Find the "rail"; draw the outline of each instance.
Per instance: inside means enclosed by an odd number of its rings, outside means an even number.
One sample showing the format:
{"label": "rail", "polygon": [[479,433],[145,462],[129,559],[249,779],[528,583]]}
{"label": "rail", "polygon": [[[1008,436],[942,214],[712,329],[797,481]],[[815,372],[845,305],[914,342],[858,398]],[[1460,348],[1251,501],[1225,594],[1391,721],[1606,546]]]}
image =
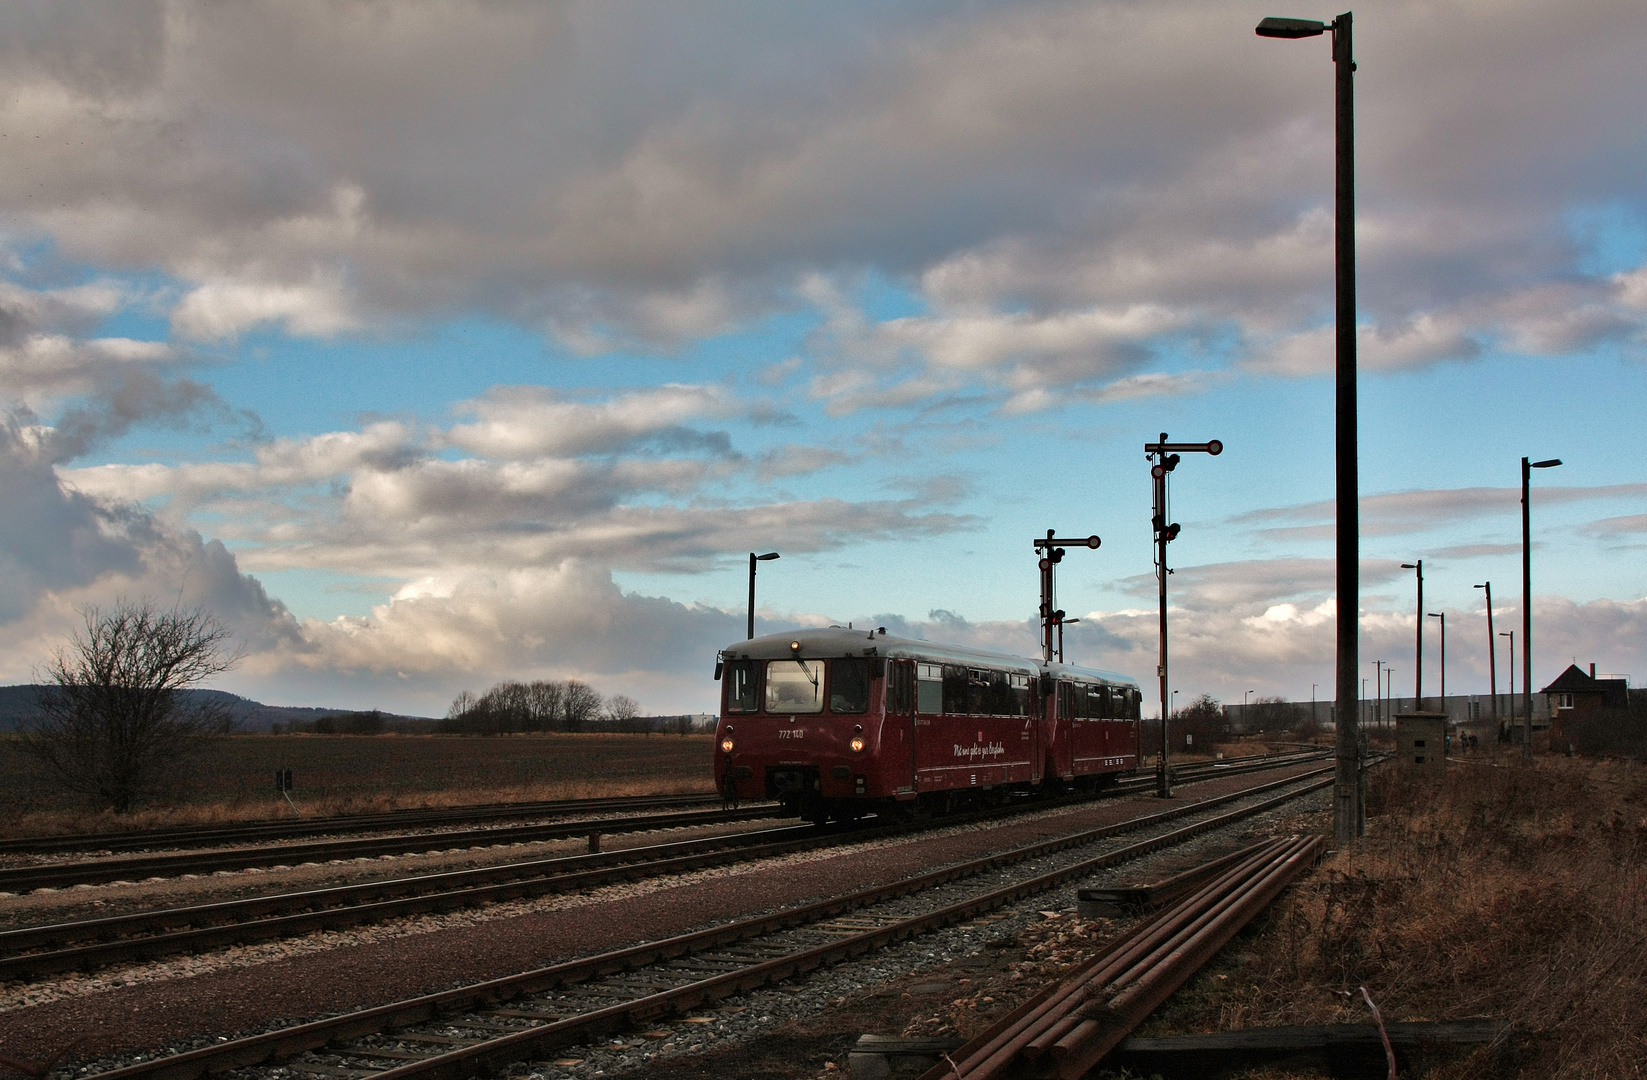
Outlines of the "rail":
{"label": "rail", "polygon": [[[19,979],[214,948],[378,922],[391,918],[437,912],[592,888],[617,882],[700,869],[862,841],[865,828],[788,826],[779,828],[681,841],[597,854],[555,857],[362,883],[92,918],[0,932],[0,980]],[[889,836],[1004,816],[1029,808],[1019,805],[916,823],[874,823],[873,836]],[[1238,768],[1259,772],[1261,763],[1251,762]]]}
{"label": "rail", "polygon": [[[309,1052],[323,1052],[324,1060],[297,1066],[303,1071],[371,1077],[375,1080],[457,1080],[637,1024],[650,1023],[961,921],[1279,806],[1332,784],[1328,768],[1109,825],[1039,842],[801,907],[472,985],[418,997],[93,1074],[94,1080],[195,1080],[208,1074],[284,1061]],[[1160,826],[1240,801],[1257,801],[1001,887],[959,895],[953,889],[991,871],[1082,847],[1121,833]],[[919,912],[874,911],[875,906],[910,898],[922,901]],[[420,1035],[417,1024],[438,1023],[438,1033]]]}

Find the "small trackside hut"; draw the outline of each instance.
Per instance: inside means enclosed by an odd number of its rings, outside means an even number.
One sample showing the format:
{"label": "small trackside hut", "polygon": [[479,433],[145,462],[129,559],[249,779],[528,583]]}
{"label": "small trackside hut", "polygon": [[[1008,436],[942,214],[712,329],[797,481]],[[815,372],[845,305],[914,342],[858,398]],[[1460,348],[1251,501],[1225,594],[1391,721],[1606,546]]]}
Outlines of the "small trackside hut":
{"label": "small trackside hut", "polygon": [[1140,696],[1138,685],[1126,676],[980,650],[888,636],[883,628],[872,631],[833,627],[741,641],[720,651],[715,674],[723,685],[714,756],[715,783],[728,800],[776,798],[791,812],[813,820],[854,818],[879,811],[943,810],[966,803],[998,801],[1015,792],[1095,786],[1108,777],[1137,769]]}

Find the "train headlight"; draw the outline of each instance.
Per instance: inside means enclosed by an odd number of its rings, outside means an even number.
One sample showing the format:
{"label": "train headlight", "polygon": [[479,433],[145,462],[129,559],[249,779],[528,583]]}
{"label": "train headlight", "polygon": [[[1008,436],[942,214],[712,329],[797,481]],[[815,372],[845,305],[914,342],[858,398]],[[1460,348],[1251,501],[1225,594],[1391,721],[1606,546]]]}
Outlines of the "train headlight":
{"label": "train headlight", "polygon": [[725,753],[731,753],[734,748],[734,739],[727,737],[722,739],[720,745],[720,749]]}
{"label": "train headlight", "polygon": [[851,739],[849,744],[852,751],[857,752],[862,752],[865,747],[865,740],[860,736],[856,736]]}

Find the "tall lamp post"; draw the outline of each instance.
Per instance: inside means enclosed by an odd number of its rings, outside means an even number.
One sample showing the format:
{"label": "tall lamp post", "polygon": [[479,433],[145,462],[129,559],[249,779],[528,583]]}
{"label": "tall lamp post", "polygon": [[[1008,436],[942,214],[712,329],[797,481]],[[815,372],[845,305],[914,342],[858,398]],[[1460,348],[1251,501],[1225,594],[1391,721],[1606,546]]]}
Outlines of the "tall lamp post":
{"label": "tall lamp post", "polygon": [[1515,631],[1500,632],[1498,636],[1505,636],[1509,638],[1509,690],[1510,713],[1509,720],[1513,728],[1516,718],[1516,702],[1514,686],[1515,660]]}
{"label": "tall lamp post", "polygon": [[1319,36],[1330,31],[1335,72],[1335,238],[1336,350],[1335,380],[1337,669],[1335,679],[1337,707],[1334,834],[1337,844],[1348,844],[1365,832],[1361,738],[1356,721],[1356,681],[1358,677],[1359,551],[1356,373],[1356,343],[1353,84],[1352,13],[1345,12],[1329,24],[1316,20],[1265,17],[1256,28],[1258,36],[1291,39]]}
{"label": "tall lamp post", "polygon": [[1423,580],[1422,558],[1413,564],[1402,563],[1400,567],[1415,570],[1417,582],[1416,613],[1415,684],[1414,711],[1422,711],[1422,643],[1425,612],[1423,598]]}
{"label": "tall lamp post", "polygon": [[1556,467],[1562,464],[1561,459],[1549,459],[1531,463],[1527,457],[1521,457],[1523,567],[1522,572],[1522,612],[1523,620],[1522,633],[1524,740],[1524,759],[1530,762],[1532,757],[1531,638],[1531,617],[1530,602],[1531,586],[1530,563],[1530,470]]}
{"label": "tall lamp post", "polygon": [[758,555],[752,552],[749,555],[748,604],[748,616],[747,637],[751,640],[754,636],[755,602],[755,585],[758,562],[775,560],[780,557],[778,553],[772,552]]}
{"label": "tall lamp post", "polygon": [[1375,728],[1382,726],[1383,709],[1382,694],[1384,661],[1375,659],[1375,677],[1374,681],[1375,697],[1372,722]]}
{"label": "tall lamp post", "polygon": [[1491,583],[1489,581],[1473,587],[1485,590],[1487,625],[1489,636],[1489,659],[1490,681],[1491,713],[1493,720],[1498,721],[1499,715],[1496,687],[1496,642],[1493,625],[1493,611],[1491,595]]}
{"label": "tall lamp post", "polygon": [[1437,617],[1440,621],[1440,666],[1441,670],[1440,683],[1441,704],[1440,711],[1445,714],[1447,708],[1446,704],[1445,683],[1446,666],[1445,661],[1445,612],[1439,613],[1428,613],[1430,617]]}

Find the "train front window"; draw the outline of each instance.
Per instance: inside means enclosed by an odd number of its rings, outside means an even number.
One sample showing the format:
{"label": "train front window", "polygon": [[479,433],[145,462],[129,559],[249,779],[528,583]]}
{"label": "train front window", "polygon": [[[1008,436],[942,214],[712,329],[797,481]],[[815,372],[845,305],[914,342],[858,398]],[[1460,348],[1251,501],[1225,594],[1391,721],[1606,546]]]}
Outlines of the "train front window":
{"label": "train front window", "polygon": [[805,660],[785,659],[769,661],[767,665],[765,703],[767,713],[788,714],[821,712],[823,707],[822,689],[824,662],[820,660]]}
{"label": "train front window", "polygon": [[830,677],[829,696],[830,710],[835,713],[850,714],[867,712],[869,702],[870,672],[869,661],[865,659],[847,658],[829,661]]}
{"label": "train front window", "polygon": [[723,675],[725,681],[727,698],[726,711],[730,713],[747,713],[759,711],[760,701],[757,684],[760,661],[750,660],[735,660],[727,663]]}

